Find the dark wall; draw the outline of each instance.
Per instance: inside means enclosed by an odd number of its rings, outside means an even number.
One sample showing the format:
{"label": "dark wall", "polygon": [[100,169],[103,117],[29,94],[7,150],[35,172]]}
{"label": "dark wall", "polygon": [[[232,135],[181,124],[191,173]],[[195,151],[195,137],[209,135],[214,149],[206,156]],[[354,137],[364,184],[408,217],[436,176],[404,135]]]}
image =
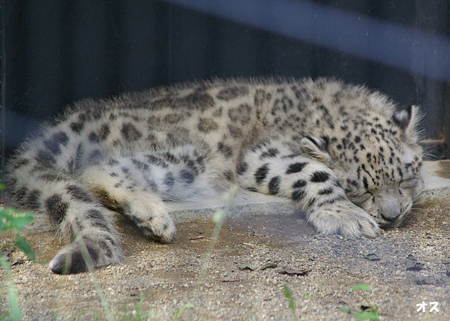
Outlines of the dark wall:
{"label": "dark wall", "polygon": [[[444,129],[450,121],[449,106],[445,106],[448,81],[428,75],[356,55],[344,48],[334,49],[316,43],[326,31],[319,28],[311,31],[310,40],[304,41],[250,26],[244,21],[234,21],[161,1],[113,0],[65,0],[29,1],[5,0],[6,38],[6,150],[13,148],[42,120],[56,114],[66,105],[83,98],[104,98],[123,92],[180,82],[218,77],[243,77],[278,75],[298,78],[302,77],[335,76],[354,83],[363,83],[387,93],[403,106],[411,104],[421,105],[426,113],[423,123],[425,138],[434,139],[446,136]],[[450,5],[447,0],[322,0],[313,2],[346,13],[424,32],[438,36],[448,37]],[[376,50],[381,44],[368,42],[364,44],[369,50]],[[426,68],[427,57],[417,62]],[[258,15],[258,0],[253,0],[253,5]],[[343,33],[342,43],[348,40]],[[292,1],[301,4],[305,1]]]}

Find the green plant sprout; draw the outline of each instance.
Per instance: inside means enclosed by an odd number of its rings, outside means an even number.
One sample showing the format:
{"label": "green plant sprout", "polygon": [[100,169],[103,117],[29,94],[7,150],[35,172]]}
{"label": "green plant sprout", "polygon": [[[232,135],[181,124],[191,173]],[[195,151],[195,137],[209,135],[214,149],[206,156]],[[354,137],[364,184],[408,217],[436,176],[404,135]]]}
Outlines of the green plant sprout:
{"label": "green plant sprout", "polygon": [[[204,261],[201,268],[194,290],[192,298],[195,300],[197,298],[197,294],[203,281],[210,263],[212,254],[219,235],[221,229],[226,217],[226,215],[229,210],[233,205],[235,196],[238,190],[238,185],[232,185],[224,197],[226,202],[223,210],[220,210],[213,214],[212,220],[216,223],[208,248],[206,252]],[[185,309],[194,307],[193,303],[186,303],[182,308],[178,310],[175,316],[174,321],[178,320],[181,315]]]}
{"label": "green plant sprout", "polygon": [[314,293],[308,294],[304,294],[303,297],[309,299],[311,299],[320,292],[320,291],[321,290],[319,286]]}
{"label": "green plant sprout", "polygon": [[[358,312],[355,316],[356,320],[360,321],[367,320],[379,320],[378,309],[380,308],[376,305],[372,305],[368,299],[364,292],[362,292],[364,300],[368,303],[367,304],[368,310],[360,312]],[[353,287],[352,287],[351,291],[358,291],[356,290],[365,291],[369,291],[370,287],[366,284],[360,284]],[[342,311],[349,314],[351,313],[351,308],[347,307],[342,307],[341,310]]]}
{"label": "green plant sprout", "polygon": [[[9,208],[0,209],[0,233],[15,229],[17,241],[13,244],[15,246],[23,251],[29,259],[34,260],[37,256],[25,239],[19,235],[20,232],[26,225],[34,222],[34,219],[30,211],[25,213],[15,209]],[[0,320],[9,320],[20,321],[22,314],[19,306],[17,293],[15,287],[9,262],[6,256],[0,253],[0,264],[6,272],[7,278],[7,288],[9,308],[3,315],[0,315]],[[2,184],[0,184],[0,190],[2,190],[6,187]]]}
{"label": "green plant sprout", "polygon": [[180,317],[184,311],[184,310],[188,308],[192,308],[195,306],[191,303],[188,303],[184,305],[184,306],[177,310],[177,311],[174,317],[173,321],[177,321]]}
{"label": "green plant sprout", "polygon": [[216,223],[206,254],[205,259],[200,272],[194,292],[195,294],[199,289],[200,285],[204,278],[211,259],[212,254],[221,229],[226,217],[226,214],[233,205],[234,198],[238,190],[238,186],[234,184],[226,194],[225,197],[226,203],[225,208],[216,212],[211,219]]}
{"label": "green plant sprout", "polygon": [[125,304],[124,308],[126,315],[124,316],[124,320],[129,321],[142,321],[147,320],[153,315],[149,312],[147,313],[143,313],[143,303],[145,299],[141,292],[141,294],[140,301],[136,307],[135,311],[129,312]]}
{"label": "green plant sprout", "polygon": [[[102,290],[100,285],[98,281],[95,277],[93,271],[94,273],[94,266],[86,245],[84,241],[80,241],[80,247],[81,253],[84,259],[93,283],[98,297],[101,303],[103,309],[106,315],[106,319],[109,321],[115,321],[114,315]],[[76,225],[73,225],[75,234],[80,233]],[[67,255],[66,261],[72,259]],[[69,266],[68,262],[66,262],[65,267]]]}
{"label": "green plant sprout", "polygon": [[289,301],[289,309],[291,310],[294,320],[297,321],[299,320],[297,314],[296,316],[295,305],[293,298],[292,293],[290,289],[286,284],[284,287],[284,293],[287,299],[288,297]]}

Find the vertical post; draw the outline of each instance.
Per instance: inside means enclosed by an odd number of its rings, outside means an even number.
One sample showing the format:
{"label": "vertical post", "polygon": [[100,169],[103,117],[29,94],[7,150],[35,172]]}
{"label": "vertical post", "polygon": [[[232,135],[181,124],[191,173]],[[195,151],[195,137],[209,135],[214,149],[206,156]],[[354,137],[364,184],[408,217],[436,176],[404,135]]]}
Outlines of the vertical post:
{"label": "vertical post", "polygon": [[[448,123],[445,118],[448,112],[447,92],[448,86],[445,82],[436,80],[426,76],[419,75],[415,75],[416,91],[416,102],[420,105],[425,114],[424,120],[421,124],[425,132],[425,138],[438,141],[444,142],[444,132],[449,132]],[[416,0],[415,3],[416,8],[415,27],[425,32],[442,35],[448,35],[448,31],[449,25],[448,21],[449,15],[448,11],[450,8],[447,0]],[[426,149],[427,154],[431,154],[433,160],[440,159],[448,157],[448,146],[443,142],[438,144],[430,144]],[[430,58],[426,56],[424,52],[418,51],[413,53],[413,57],[412,64],[416,65],[413,69],[417,70],[421,66],[425,71]]]}
{"label": "vertical post", "polygon": [[[5,153],[5,99],[6,62],[5,37],[5,26],[6,22],[5,13],[5,0],[1,0],[0,5],[0,47],[1,45],[0,52],[0,105],[0,182],[3,183],[4,181]],[[0,203],[4,204],[5,200],[4,191],[2,190],[0,193]]]}
{"label": "vertical post", "polygon": [[[450,84],[447,84],[446,89],[445,97],[444,112],[444,135],[446,151],[446,158],[450,160]],[[450,31],[449,29],[449,33],[450,35]]]}
{"label": "vertical post", "polygon": [[[445,97],[444,114],[444,124],[445,122],[444,128],[444,132],[446,141],[447,153],[446,155],[447,159],[450,159],[450,83],[448,82],[447,81]],[[447,18],[447,25],[446,32],[447,36],[450,36],[450,23],[448,23],[450,16],[449,10],[447,10],[448,17]]]}

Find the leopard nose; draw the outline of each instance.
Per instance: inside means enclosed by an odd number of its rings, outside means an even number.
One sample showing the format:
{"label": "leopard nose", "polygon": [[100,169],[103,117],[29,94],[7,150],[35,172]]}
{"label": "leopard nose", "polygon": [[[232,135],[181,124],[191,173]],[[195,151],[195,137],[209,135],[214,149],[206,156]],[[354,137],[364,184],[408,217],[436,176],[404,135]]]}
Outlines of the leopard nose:
{"label": "leopard nose", "polygon": [[390,216],[383,214],[381,214],[382,218],[387,221],[389,222],[393,222],[397,219],[399,215],[394,216]]}
{"label": "leopard nose", "polygon": [[381,211],[381,215],[386,221],[393,222],[401,215],[402,211],[402,207],[400,203],[399,204],[398,199],[392,198],[386,198],[388,199],[384,199],[380,207]]}

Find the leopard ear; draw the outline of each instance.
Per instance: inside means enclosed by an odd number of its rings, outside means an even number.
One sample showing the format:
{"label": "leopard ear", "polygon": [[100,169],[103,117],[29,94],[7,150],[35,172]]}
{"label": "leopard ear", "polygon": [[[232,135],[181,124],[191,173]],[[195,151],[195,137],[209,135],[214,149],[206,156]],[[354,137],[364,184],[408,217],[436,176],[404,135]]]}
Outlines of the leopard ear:
{"label": "leopard ear", "polygon": [[405,142],[413,144],[417,143],[418,139],[418,133],[416,127],[421,118],[419,108],[416,106],[411,105],[404,109],[400,111],[395,112],[392,117],[393,122],[403,131],[403,138]]}
{"label": "leopard ear", "polygon": [[325,164],[331,164],[331,157],[328,151],[328,142],[326,138],[322,138],[307,136],[300,141],[301,147],[303,151],[314,159],[321,162]]}

